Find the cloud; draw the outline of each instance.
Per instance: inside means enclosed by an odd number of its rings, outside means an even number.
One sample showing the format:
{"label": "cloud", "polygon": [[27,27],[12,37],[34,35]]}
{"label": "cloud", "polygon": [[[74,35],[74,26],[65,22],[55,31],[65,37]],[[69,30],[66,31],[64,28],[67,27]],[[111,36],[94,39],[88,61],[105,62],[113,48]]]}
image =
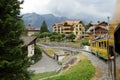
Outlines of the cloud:
{"label": "cloud", "polygon": [[88,15],[91,16],[105,18],[103,17],[111,16],[111,12],[112,14],[114,3],[113,5],[114,1],[112,0],[88,0],[90,1],[86,0],[51,0],[51,2],[49,6],[50,11],[56,15],[61,16],[66,16],[70,18],[75,18],[73,17],[80,18],[82,16],[86,17],[84,16]]}
{"label": "cloud", "polygon": [[50,0],[24,0],[24,3],[20,6],[24,8],[21,10],[22,15],[24,13],[28,13],[35,12],[40,14],[44,14],[49,13],[51,12],[47,9],[47,5],[48,5]]}
{"label": "cloud", "polygon": [[25,0],[24,4],[21,6],[25,9],[21,10],[22,13],[26,13],[35,12],[41,14],[47,14],[51,13],[58,16],[62,16],[70,18],[79,18],[77,19],[87,17],[91,18],[94,17],[100,19],[106,18],[108,16],[112,17],[111,16],[114,8],[115,0]]}

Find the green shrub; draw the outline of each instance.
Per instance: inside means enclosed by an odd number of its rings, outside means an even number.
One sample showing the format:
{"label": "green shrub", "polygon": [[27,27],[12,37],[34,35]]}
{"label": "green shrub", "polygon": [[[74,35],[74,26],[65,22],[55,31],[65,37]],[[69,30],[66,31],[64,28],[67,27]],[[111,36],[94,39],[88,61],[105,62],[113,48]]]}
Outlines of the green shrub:
{"label": "green shrub", "polygon": [[88,38],[84,38],[82,41],[82,44],[85,45],[89,45],[89,39]]}
{"label": "green shrub", "polygon": [[34,60],[34,63],[38,62],[37,61],[41,59],[42,55],[41,49],[36,45],[35,46],[35,51],[34,56],[31,57],[31,60]]}

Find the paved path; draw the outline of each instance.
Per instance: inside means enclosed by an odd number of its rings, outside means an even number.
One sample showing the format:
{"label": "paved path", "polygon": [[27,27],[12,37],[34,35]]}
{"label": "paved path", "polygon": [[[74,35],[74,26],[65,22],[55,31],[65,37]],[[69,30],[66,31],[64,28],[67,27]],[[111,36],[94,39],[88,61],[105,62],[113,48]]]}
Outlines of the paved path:
{"label": "paved path", "polygon": [[55,71],[59,69],[60,68],[60,64],[59,66],[56,61],[49,57],[44,53],[42,53],[42,59],[35,64],[30,66],[32,67],[29,68],[29,70],[34,70],[36,74],[37,73],[41,73],[46,72]]}

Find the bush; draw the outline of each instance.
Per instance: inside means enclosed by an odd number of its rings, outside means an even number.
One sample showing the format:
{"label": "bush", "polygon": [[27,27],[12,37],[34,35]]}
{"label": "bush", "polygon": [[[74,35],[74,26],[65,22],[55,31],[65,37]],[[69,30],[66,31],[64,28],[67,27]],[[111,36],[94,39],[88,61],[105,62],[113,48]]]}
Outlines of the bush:
{"label": "bush", "polygon": [[31,57],[31,60],[34,60],[34,64],[35,63],[41,59],[42,55],[41,49],[36,45],[35,46],[35,51],[34,56]]}
{"label": "bush", "polygon": [[53,35],[49,37],[50,41],[55,41],[55,35]]}
{"label": "bush", "polygon": [[84,38],[82,41],[82,44],[85,45],[89,45],[89,39],[88,38]]}
{"label": "bush", "polygon": [[75,37],[75,35],[73,33],[66,36],[66,38],[72,42],[74,41]]}

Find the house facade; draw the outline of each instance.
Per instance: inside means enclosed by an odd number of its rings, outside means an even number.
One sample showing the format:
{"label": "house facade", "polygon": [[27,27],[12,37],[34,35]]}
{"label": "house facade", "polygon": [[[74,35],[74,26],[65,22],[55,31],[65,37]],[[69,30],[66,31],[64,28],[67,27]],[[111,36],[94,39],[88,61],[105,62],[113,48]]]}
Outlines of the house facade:
{"label": "house facade", "polygon": [[29,37],[31,36],[25,36],[20,38],[24,41],[23,47],[24,46],[28,54],[28,57],[32,57],[34,54],[34,50],[35,48],[34,47],[36,43],[36,40],[37,38],[33,36]]}
{"label": "house facade", "polygon": [[81,23],[83,22],[79,20],[75,21],[70,20],[66,20],[63,22],[54,24],[53,27],[53,32],[54,32],[67,35],[73,33],[76,37],[76,39],[80,39],[84,37],[85,35],[85,28],[83,23]]}
{"label": "house facade", "polygon": [[108,33],[108,23],[103,21],[104,22],[100,22],[95,24],[91,23],[91,27],[87,30],[87,32],[89,35],[89,39],[92,40],[97,37],[100,36],[101,36]]}
{"label": "house facade", "polygon": [[36,33],[39,33],[40,31],[40,29],[38,28],[34,28],[30,25],[29,24],[26,28],[27,32],[27,36],[31,36]]}

